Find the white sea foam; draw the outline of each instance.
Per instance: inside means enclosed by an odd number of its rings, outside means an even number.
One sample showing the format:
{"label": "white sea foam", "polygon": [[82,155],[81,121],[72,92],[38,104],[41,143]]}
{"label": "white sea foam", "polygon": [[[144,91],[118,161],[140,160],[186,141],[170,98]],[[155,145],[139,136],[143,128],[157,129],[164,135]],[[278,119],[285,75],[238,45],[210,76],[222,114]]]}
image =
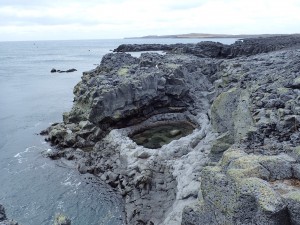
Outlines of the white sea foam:
{"label": "white sea foam", "polygon": [[36,148],[36,146],[30,146],[32,147],[27,147],[25,150],[25,151],[17,153],[18,154],[14,155],[15,158],[19,158],[22,157],[23,154],[29,152],[30,152],[31,149]]}

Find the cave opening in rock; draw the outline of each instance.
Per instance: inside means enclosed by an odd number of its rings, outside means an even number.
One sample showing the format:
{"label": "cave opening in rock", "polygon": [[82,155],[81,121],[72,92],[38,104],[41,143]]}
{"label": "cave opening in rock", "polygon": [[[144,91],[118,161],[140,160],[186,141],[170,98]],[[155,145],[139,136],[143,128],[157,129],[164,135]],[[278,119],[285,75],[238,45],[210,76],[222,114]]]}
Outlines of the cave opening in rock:
{"label": "cave opening in rock", "polygon": [[186,122],[171,122],[173,123],[168,123],[156,125],[140,130],[136,132],[129,136],[136,144],[141,145],[147,148],[153,149],[157,149],[161,147],[166,144],[170,143],[171,141],[179,139],[192,133],[195,127],[191,124]]}

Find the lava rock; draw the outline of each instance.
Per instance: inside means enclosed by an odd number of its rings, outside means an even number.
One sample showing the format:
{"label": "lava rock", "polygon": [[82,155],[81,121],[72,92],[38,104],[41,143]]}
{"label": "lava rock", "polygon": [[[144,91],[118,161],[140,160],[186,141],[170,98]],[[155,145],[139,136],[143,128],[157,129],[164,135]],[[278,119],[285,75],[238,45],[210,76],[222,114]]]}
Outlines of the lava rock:
{"label": "lava rock", "polygon": [[0,204],[0,225],[19,225],[19,223],[18,223],[13,220],[7,219],[4,207]]}
{"label": "lava rock", "polygon": [[[115,51],[165,50],[171,53],[163,55],[152,53],[142,54],[139,58],[123,53],[108,54],[103,57],[99,66],[92,70],[83,73],[82,79],[74,88],[74,103],[70,112],[64,114],[62,123],[56,124],[47,129],[50,142],[60,147],[58,157],[64,157],[75,160],[81,172],[95,174],[124,195],[126,216],[128,224],[249,224],[288,224],[292,221],[297,221],[298,194],[284,195],[298,190],[296,185],[285,185],[283,189],[278,189],[276,184],[298,179],[299,174],[300,144],[299,116],[300,102],[298,86],[300,52],[299,47],[300,35],[282,35],[263,38],[245,39],[231,45],[209,42],[193,44],[161,45],[124,45]],[[160,149],[152,149],[137,145],[129,137],[139,131],[147,129],[155,124],[162,124],[176,121],[182,121],[194,124],[195,128],[192,134],[161,146],[161,137],[155,136]],[[82,147],[80,154],[65,152],[65,147]],[[213,158],[213,153],[219,156]],[[147,138],[139,141],[146,142]]]}
{"label": "lava rock", "polygon": [[61,214],[57,214],[55,217],[54,221],[54,225],[71,225],[71,220],[66,217],[65,215]]}
{"label": "lava rock", "polygon": [[[192,54],[200,57],[223,58],[233,58],[243,56],[249,56],[261,53],[265,53],[296,46],[300,46],[300,35],[282,35],[280,36],[274,36],[259,38],[248,38],[238,41],[233,44],[229,45],[222,44],[217,42],[212,42],[206,41],[195,44],[173,44],[169,45],[163,44],[123,44],[116,48],[113,52],[125,52],[148,51],[168,51],[179,54]],[[298,84],[294,85],[292,83],[291,87],[298,88]],[[272,65],[274,63],[267,63],[266,66]],[[300,70],[296,70],[297,72]]]}
{"label": "lava rock", "polygon": [[4,207],[1,205],[0,206],[0,222],[6,220],[7,219]]}
{"label": "lava rock", "polygon": [[66,70],[66,73],[74,72],[78,70],[75,69],[74,68]]}
{"label": "lava rock", "polygon": [[69,73],[77,71],[76,69],[72,68],[73,69],[63,70],[57,70],[53,68],[51,71],[51,73],[57,73],[55,72],[62,73]]}

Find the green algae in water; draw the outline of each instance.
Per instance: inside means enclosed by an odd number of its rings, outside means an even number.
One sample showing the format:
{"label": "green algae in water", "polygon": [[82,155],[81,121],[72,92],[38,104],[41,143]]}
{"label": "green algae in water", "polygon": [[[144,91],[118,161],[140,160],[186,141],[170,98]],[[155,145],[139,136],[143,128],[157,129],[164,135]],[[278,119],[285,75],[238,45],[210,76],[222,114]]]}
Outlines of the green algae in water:
{"label": "green algae in water", "polygon": [[191,134],[194,129],[194,128],[191,124],[185,123],[171,123],[169,124],[159,125],[151,127],[147,129],[140,131],[136,133],[131,136],[131,139],[139,145],[141,145],[147,148],[153,149],[157,149],[163,146],[164,145],[169,143],[174,140],[180,139],[180,138],[188,135]]}

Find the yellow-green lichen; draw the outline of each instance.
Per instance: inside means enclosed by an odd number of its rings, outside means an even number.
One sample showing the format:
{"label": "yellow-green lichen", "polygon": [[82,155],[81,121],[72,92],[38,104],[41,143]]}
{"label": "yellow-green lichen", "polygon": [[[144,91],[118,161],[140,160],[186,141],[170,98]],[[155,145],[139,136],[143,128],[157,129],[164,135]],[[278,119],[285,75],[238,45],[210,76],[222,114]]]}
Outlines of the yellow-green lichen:
{"label": "yellow-green lichen", "polygon": [[120,111],[115,111],[113,115],[113,118],[116,120],[120,119],[122,115]]}
{"label": "yellow-green lichen", "polygon": [[234,138],[236,142],[240,141],[243,137],[245,137],[249,130],[254,124],[253,118],[252,118],[249,106],[250,106],[249,99],[250,99],[250,95],[248,91],[244,90],[240,92],[240,94],[237,106],[233,113],[234,133]]}
{"label": "yellow-green lichen", "polygon": [[123,67],[119,69],[117,73],[119,77],[120,76],[124,76],[128,74],[129,68],[125,67]]}
{"label": "yellow-green lichen", "polygon": [[231,134],[228,132],[227,132],[216,138],[216,140],[212,143],[211,152],[214,153],[219,153],[223,152],[229,148],[234,142],[234,141]]}
{"label": "yellow-green lichen", "polygon": [[214,129],[215,130],[220,133],[224,133],[228,131],[232,134],[233,132],[233,121],[232,112],[237,109],[236,108],[236,104],[238,97],[239,93],[239,89],[233,88],[225,92],[220,94],[214,101],[212,105],[211,110],[212,125]]}
{"label": "yellow-green lichen", "polygon": [[255,155],[246,155],[238,158],[231,163],[231,168],[242,169],[246,169],[257,166],[259,158],[259,156]]}
{"label": "yellow-green lichen", "polygon": [[300,77],[294,79],[294,83],[300,83]]}
{"label": "yellow-green lichen", "polygon": [[277,88],[277,93],[280,94],[285,94],[289,92],[289,89],[288,88],[280,87],[281,88]]}
{"label": "yellow-green lichen", "polygon": [[71,222],[69,220],[65,215],[61,214],[57,214],[55,217],[54,225],[67,224]]}
{"label": "yellow-green lichen", "polygon": [[280,207],[284,205],[281,198],[278,193],[275,192],[268,183],[258,178],[247,178],[239,181],[238,184],[241,191],[241,194],[253,195],[257,200],[257,202],[262,211],[272,212],[277,211],[278,207]]}
{"label": "yellow-green lichen", "polygon": [[295,156],[298,162],[300,161],[300,146],[298,146],[293,149],[293,153]]}
{"label": "yellow-green lichen", "polygon": [[245,152],[239,149],[231,148],[228,149],[228,150],[224,152],[220,162],[220,166],[223,167],[228,166],[229,163],[233,160],[243,156],[248,155]]}
{"label": "yellow-green lichen", "polygon": [[235,181],[237,181],[243,178],[247,177],[247,170],[243,169],[229,169],[227,172],[228,177]]}
{"label": "yellow-green lichen", "polygon": [[165,65],[167,68],[176,69],[180,66],[180,64],[170,63],[166,63]]}
{"label": "yellow-green lichen", "polygon": [[293,200],[300,203],[300,191],[292,191],[288,193],[282,196],[284,197],[284,198]]}
{"label": "yellow-green lichen", "polygon": [[216,109],[218,109],[218,106],[223,102],[228,99],[228,95],[236,93],[239,90],[235,87],[230,89],[226,92],[224,92],[219,95],[214,101],[212,107]]}
{"label": "yellow-green lichen", "polygon": [[221,168],[217,166],[206,166],[205,168],[204,166],[203,172],[210,173],[217,173],[221,172]]}
{"label": "yellow-green lichen", "polygon": [[227,172],[228,176],[232,178],[234,180],[239,180],[243,178],[251,177],[255,177],[263,179],[268,180],[270,175],[269,171],[268,171],[263,167],[261,165],[257,164],[257,165],[246,168],[240,169],[233,168],[235,169],[229,169]]}

